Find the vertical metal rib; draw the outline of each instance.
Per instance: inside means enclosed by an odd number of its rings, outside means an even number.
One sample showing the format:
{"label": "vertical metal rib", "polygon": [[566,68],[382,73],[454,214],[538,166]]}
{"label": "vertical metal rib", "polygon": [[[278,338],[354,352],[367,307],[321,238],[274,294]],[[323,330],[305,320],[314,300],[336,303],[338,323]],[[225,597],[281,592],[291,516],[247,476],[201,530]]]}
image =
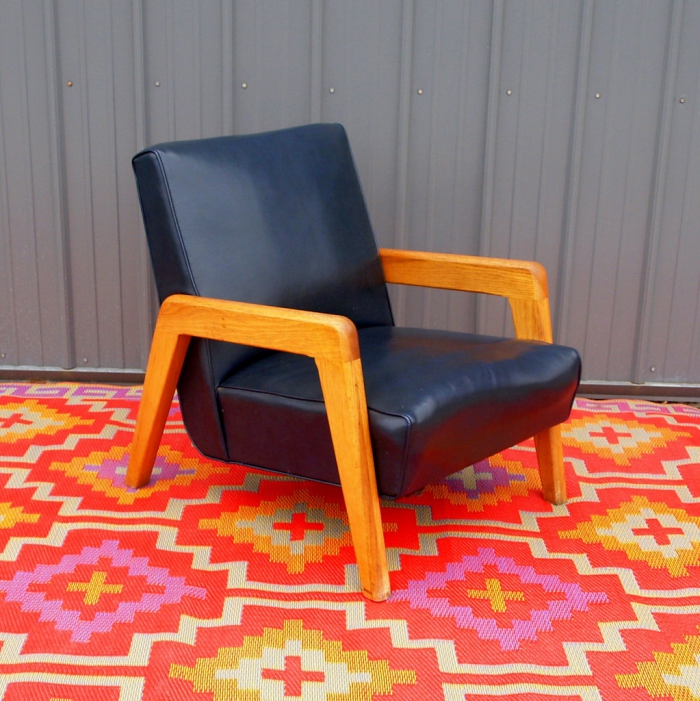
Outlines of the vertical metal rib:
{"label": "vertical metal rib", "polygon": [[53,0],[44,0],[44,24],[46,43],[47,78],[51,115],[49,119],[50,161],[53,202],[53,214],[57,271],[56,282],[58,300],[61,310],[62,324],[59,342],[59,362],[62,368],[70,368],[75,366],[74,330],[70,283],[71,275],[68,251],[69,244],[66,211],[66,195],[63,185],[65,179],[64,152],[62,139],[63,127],[62,115],[59,109],[59,93],[58,56],[57,52],[55,11]]}
{"label": "vertical metal rib", "polygon": [[559,281],[557,295],[559,302],[556,324],[560,341],[565,344],[567,335],[566,321],[571,307],[571,281],[573,266],[574,240],[578,210],[583,144],[585,109],[591,51],[594,0],[583,0],[576,91],[573,120],[571,153],[568,177],[568,188],[564,229],[561,250],[561,257]]}
{"label": "vertical metal rib", "polygon": [[312,0],[311,13],[311,42],[310,68],[311,72],[310,89],[310,122],[322,122],[322,94],[323,88],[322,84],[323,46],[323,23],[322,0]]}
{"label": "vertical metal rib", "polygon": [[[492,219],[493,215],[497,126],[501,60],[501,50],[504,26],[504,0],[494,0],[492,10],[491,37],[489,63],[489,77],[486,124],[482,201],[482,213],[479,254],[483,256],[490,256]],[[476,313],[476,323],[478,331],[483,332],[485,325],[485,309],[486,301],[482,296],[478,297]]]}
{"label": "vertical metal rib", "polygon": [[[134,49],[135,119],[137,150],[144,148],[150,140],[148,133],[146,97],[146,77],[144,30],[144,15],[143,0],[132,0],[132,41]],[[156,316],[157,302],[146,238],[140,215],[138,219],[140,232],[138,256],[139,266],[139,298],[143,304],[138,317],[140,346],[141,366],[145,368]]]}
{"label": "vertical metal rib", "polygon": [[408,173],[410,126],[413,36],[414,0],[404,0],[402,4],[401,57],[398,124],[397,155],[398,160],[397,175],[397,203],[395,245],[400,248],[405,246],[407,233]]}
{"label": "vertical metal rib", "polygon": [[634,382],[641,383],[645,380],[645,367],[647,363],[656,283],[656,271],[661,234],[663,203],[666,186],[671,128],[674,106],[674,96],[680,49],[680,42],[683,14],[683,0],[673,0],[670,30],[665,70],[663,100],[657,142],[657,151],[655,160],[650,209],[650,225],[647,233],[645,259],[641,288],[641,301],[634,350]]}
{"label": "vertical metal rib", "polygon": [[233,27],[234,23],[233,10],[233,3],[225,0],[222,4],[222,86],[223,112],[222,117],[224,134],[230,134],[234,132],[233,102],[235,73],[234,66]]}
{"label": "vertical metal rib", "polygon": [[[398,248],[404,248],[406,244],[408,223],[408,169],[410,140],[411,94],[415,0],[403,0],[401,11],[401,30],[399,104],[397,138],[397,176],[395,229],[393,245]],[[402,315],[407,293],[405,286],[400,286],[395,290],[396,312]]]}

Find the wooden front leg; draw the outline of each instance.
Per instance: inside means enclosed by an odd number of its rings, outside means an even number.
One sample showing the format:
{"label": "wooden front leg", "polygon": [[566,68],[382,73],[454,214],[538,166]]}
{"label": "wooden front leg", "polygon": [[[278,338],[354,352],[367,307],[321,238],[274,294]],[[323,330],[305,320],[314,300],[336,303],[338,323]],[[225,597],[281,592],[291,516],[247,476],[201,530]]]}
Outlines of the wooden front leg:
{"label": "wooden front leg", "polygon": [[356,555],[363,594],[372,601],[385,601],[391,593],[373,456],[370,438],[367,409],[361,363],[360,358],[344,362],[316,358],[318,368],[347,512],[352,539]]}
{"label": "wooden front leg", "polygon": [[190,336],[165,331],[157,323],[150,351],[143,391],[125,482],[129,487],[136,488],[143,486],[149,481],[167,418],[190,340]]}

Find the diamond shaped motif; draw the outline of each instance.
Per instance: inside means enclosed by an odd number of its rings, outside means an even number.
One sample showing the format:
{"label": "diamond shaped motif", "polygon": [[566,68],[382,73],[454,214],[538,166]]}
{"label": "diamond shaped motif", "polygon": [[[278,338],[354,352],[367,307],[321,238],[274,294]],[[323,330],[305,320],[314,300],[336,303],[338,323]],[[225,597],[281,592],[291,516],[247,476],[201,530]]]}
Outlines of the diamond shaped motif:
{"label": "diamond shaped motif", "polygon": [[302,620],[286,620],[282,629],[265,629],[262,636],[246,636],[240,648],[220,648],[214,658],[199,658],[193,668],[173,663],[170,670],[170,677],[190,681],[195,692],[213,692],[213,701],[225,701],[236,698],[244,698],[253,701],[273,701],[290,698],[308,698],[317,701],[339,701],[343,699],[372,699],[378,694],[391,695],[396,684],[416,684],[416,673],[411,670],[392,670],[386,660],[371,660],[365,650],[344,651],[340,641],[326,639],[321,631],[305,628]]}
{"label": "diamond shaped motif", "polygon": [[91,420],[82,418],[58,411],[34,399],[29,399],[22,402],[8,402],[0,407],[0,443],[14,443],[20,440],[30,440],[40,435],[53,435],[63,430],[71,429],[77,426],[92,424]]}
{"label": "diamond shaped motif", "polygon": [[[109,633],[117,623],[131,623],[137,614],[144,612],[157,613],[164,605],[177,604],[186,596],[204,599],[207,590],[185,584],[184,577],[172,577],[165,568],[150,566],[146,557],[134,557],[133,552],[119,547],[117,540],[105,540],[97,547],[84,547],[79,554],[65,554],[57,564],[39,564],[31,571],[17,570],[11,580],[0,580],[0,592],[4,592],[6,603],[18,603],[23,613],[38,613],[41,622],[53,622],[57,631],[71,631],[71,642],[88,643],[93,633]],[[126,589],[125,585],[130,578],[139,578],[142,582],[134,596],[119,597]],[[77,606],[70,595],[78,591],[84,607]],[[59,591],[47,591],[57,578]],[[82,577],[86,569],[91,572],[88,582]]]}
{"label": "diamond shaped motif", "polygon": [[[554,620],[570,620],[576,611],[587,611],[591,603],[605,603],[609,600],[604,592],[585,592],[578,584],[564,581],[555,575],[539,575],[533,567],[518,565],[512,558],[497,556],[492,548],[480,548],[476,556],[464,555],[460,562],[450,563],[443,572],[428,572],[423,580],[409,582],[407,589],[396,591],[390,601],[407,601],[412,608],[426,609],[436,617],[451,617],[459,628],[470,628],[476,631],[480,639],[499,641],[502,650],[517,650],[523,640],[536,640],[538,633],[550,630]],[[524,602],[511,614],[509,602]]]}
{"label": "diamond shaped motif", "polygon": [[507,459],[499,454],[468,467],[436,484],[428,485],[424,490],[437,499],[445,499],[452,504],[466,507],[468,511],[483,511],[485,506],[494,506],[501,502],[510,502],[513,496],[526,496],[530,490],[537,490],[540,486],[537,471],[525,468],[521,462]]}
{"label": "diamond shaped motif", "polygon": [[686,643],[671,643],[672,653],[653,652],[654,662],[648,661],[637,664],[638,674],[616,674],[616,679],[621,689],[645,689],[652,698],[664,697],[677,701],[689,701],[700,698],[700,636],[686,636]]}
{"label": "diamond shaped motif", "polygon": [[254,507],[244,505],[234,512],[224,512],[217,519],[202,519],[199,524],[200,529],[215,529],[219,536],[232,537],[235,543],[251,543],[255,552],[266,553],[272,562],[284,563],[289,573],[302,573],[309,562],[321,562],[325,555],[337,555],[341,548],[352,545],[346,515],[337,504],[329,503],[317,496],[311,496],[308,490],[297,490],[291,495],[281,495],[273,501],[262,501]]}
{"label": "diamond shaped motif", "polygon": [[562,439],[565,445],[579,448],[582,452],[613,460],[619,466],[630,466],[631,460],[647,455],[681,437],[688,437],[688,433],[679,431],[649,423],[643,423],[627,418],[623,420],[604,414],[595,414],[578,419],[571,419],[562,429]]}
{"label": "diamond shaped motif", "polygon": [[124,481],[129,459],[128,447],[113,446],[107,451],[92,451],[85,457],[75,457],[68,463],[55,462],[50,465],[50,470],[60,471],[76,480],[79,484],[90,485],[93,491],[101,492],[107,496],[116,498],[118,504],[131,505],[136,501],[147,499],[157,492],[166,492],[174,485],[186,486],[195,481],[205,480],[212,475],[226,471],[228,467],[197,459],[184,457],[179,451],[170,449],[167,445],[161,445],[156,457],[151,480],[147,485],[137,490],[127,487]]}
{"label": "diamond shaped motif", "polygon": [[670,508],[662,502],[651,502],[644,496],[636,496],[614,509],[609,509],[605,515],[592,515],[589,520],[578,524],[575,529],[558,533],[561,538],[572,539],[580,538],[584,543],[599,543],[607,550],[624,552],[630,560],[643,560],[652,568],[667,570],[672,577],[689,576],[688,567],[700,565],[700,518],[693,517],[683,510]]}

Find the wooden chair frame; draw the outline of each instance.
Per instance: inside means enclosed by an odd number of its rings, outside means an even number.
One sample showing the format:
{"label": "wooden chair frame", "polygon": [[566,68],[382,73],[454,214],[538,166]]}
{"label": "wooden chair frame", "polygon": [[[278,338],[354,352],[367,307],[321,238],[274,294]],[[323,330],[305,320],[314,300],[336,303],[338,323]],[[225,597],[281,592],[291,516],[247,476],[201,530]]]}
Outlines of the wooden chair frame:
{"label": "wooden chair frame", "polygon": [[[193,336],[307,355],[314,358],[319,372],[363,594],[373,601],[384,601],[390,594],[389,579],[357,333],[354,323],[341,316],[184,295],[172,295],[162,303],[154,333],[125,484],[135,488],[145,485],[149,480],[189,342]],[[517,338],[552,342],[546,272],[539,263],[448,254],[381,249],[380,253],[386,282],[491,294],[509,298]],[[565,502],[566,494],[560,426],[555,426],[534,436],[544,497],[555,505]]]}

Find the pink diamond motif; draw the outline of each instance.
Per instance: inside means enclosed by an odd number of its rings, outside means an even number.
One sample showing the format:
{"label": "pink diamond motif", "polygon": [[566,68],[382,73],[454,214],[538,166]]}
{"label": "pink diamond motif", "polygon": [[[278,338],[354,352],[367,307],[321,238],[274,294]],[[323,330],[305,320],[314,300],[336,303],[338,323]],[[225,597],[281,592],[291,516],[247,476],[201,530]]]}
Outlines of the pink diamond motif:
{"label": "pink diamond motif", "polygon": [[[134,557],[133,551],[121,548],[117,540],[106,540],[98,547],[84,547],[78,555],[66,555],[55,565],[38,564],[32,572],[22,571],[16,572],[12,579],[0,581],[0,592],[5,592],[7,602],[20,602],[22,612],[40,612],[40,622],[53,621],[58,631],[72,631],[71,641],[88,643],[93,633],[109,633],[117,623],[131,623],[139,612],[158,612],[164,604],[177,604],[186,596],[202,599],[206,598],[206,589],[185,585],[185,578],[171,576],[166,568],[150,566],[146,557]],[[109,559],[112,567],[128,568],[128,576],[144,576],[148,584],[162,587],[162,592],[144,592],[139,601],[120,601],[115,611],[98,611],[92,620],[83,619],[79,610],[63,609],[63,601],[56,599],[46,599],[46,592],[29,590],[37,585],[48,584],[55,575],[73,573],[79,565],[97,566],[101,558]]]}
{"label": "pink diamond motif", "polygon": [[[408,601],[411,607],[426,609],[436,617],[451,617],[459,628],[475,629],[480,639],[498,641],[502,650],[517,650],[523,640],[536,640],[538,633],[551,630],[553,620],[570,620],[576,611],[587,611],[590,603],[608,603],[608,596],[603,592],[585,592],[577,583],[564,581],[555,575],[537,573],[533,567],[518,565],[512,558],[497,556],[492,548],[480,548],[476,556],[464,556],[460,562],[449,563],[444,572],[428,572],[423,580],[411,580],[406,589],[394,592],[390,601]],[[495,566],[498,573],[517,576],[523,585],[538,585],[545,592],[563,595],[564,599],[547,600],[546,608],[531,610],[529,620],[513,619],[509,627],[500,627],[496,618],[481,617],[474,614],[472,606],[453,606],[447,597],[431,595],[431,590],[445,590],[449,582],[465,580],[465,573],[483,573],[486,566]]]}

